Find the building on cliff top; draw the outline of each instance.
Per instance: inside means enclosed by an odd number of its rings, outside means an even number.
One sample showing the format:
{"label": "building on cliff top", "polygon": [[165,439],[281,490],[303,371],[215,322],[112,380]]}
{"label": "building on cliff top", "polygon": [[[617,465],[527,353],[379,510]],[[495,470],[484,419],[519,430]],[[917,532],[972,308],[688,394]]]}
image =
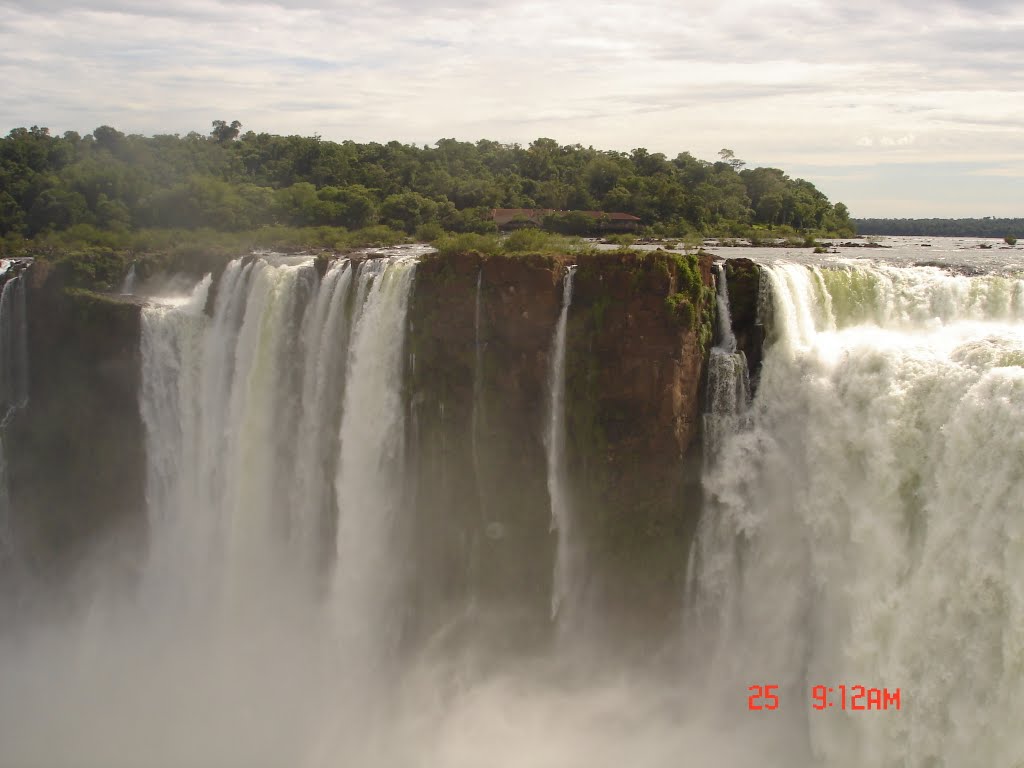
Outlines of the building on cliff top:
{"label": "building on cliff top", "polygon": [[593,220],[595,231],[606,231],[629,232],[638,230],[642,220],[638,217],[627,213],[617,212],[563,210],[537,208],[496,208],[491,211],[492,218],[500,230],[508,230],[529,227],[542,228],[548,216],[567,217],[586,217]]}

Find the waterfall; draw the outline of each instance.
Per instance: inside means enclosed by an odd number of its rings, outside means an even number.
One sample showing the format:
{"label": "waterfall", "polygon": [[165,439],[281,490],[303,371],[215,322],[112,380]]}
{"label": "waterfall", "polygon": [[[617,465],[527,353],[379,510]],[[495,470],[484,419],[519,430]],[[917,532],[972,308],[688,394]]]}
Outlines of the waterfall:
{"label": "waterfall", "polygon": [[[932,268],[861,267],[821,268],[779,263],[761,271],[771,295],[771,328],[759,386],[747,427],[725,438],[717,461],[705,473],[706,510],[697,533],[695,592],[688,623],[704,633],[699,678],[707,681],[707,709],[744,735],[768,764],[925,767],[1017,764],[1021,758],[1015,718],[1023,708],[1024,602],[1019,585],[1024,582],[1024,386],[1024,280],[1000,276],[956,277]],[[813,685],[901,689],[903,712],[816,711],[811,703]],[[760,714],[745,711],[749,685],[779,685],[780,711]]]}
{"label": "waterfall", "polygon": [[[194,644],[198,650],[188,674],[210,667],[203,689],[216,709],[268,688],[285,692],[297,706],[283,715],[279,737],[272,728],[260,741],[277,756],[302,754],[317,737],[320,716],[343,690],[346,754],[355,754],[362,739],[359,713],[381,686],[400,635],[403,600],[399,516],[404,499],[404,411],[402,393],[406,309],[416,262],[406,257],[333,261],[319,280],[311,260],[265,255],[232,261],[219,279],[211,316],[204,312],[213,280],[207,275],[186,299],[155,298],[142,313],[142,386],[139,403],[146,430],[150,550],[140,595],[157,634]],[[260,747],[239,749],[230,729],[210,739],[233,766]],[[193,754],[187,740],[172,742],[184,765]],[[250,706],[275,707],[273,695]]]}
{"label": "waterfall", "polygon": [[725,265],[719,265],[715,272],[717,304],[718,343],[711,349],[708,361],[706,406],[703,418],[703,431],[705,464],[712,461],[718,456],[724,438],[737,430],[747,410],[750,397],[749,372],[745,353],[737,350],[736,339],[732,329]]}
{"label": "waterfall", "polygon": [[321,281],[310,264],[257,258],[232,261],[220,279],[212,318],[203,313],[211,278],[201,281],[186,303],[154,303],[143,310],[143,382],[140,404],[147,435],[148,467],[147,496],[154,546],[147,575],[154,588],[176,592],[174,598],[204,604],[223,598],[226,603],[256,612],[265,581],[284,569],[300,584],[323,570],[317,566],[334,553],[323,547],[323,532],[330,530],[338,508],[334,488],[347,375],[358,354],[349,355],[349,327],[359,319],[372,282],[384,269],[387,260],[365,260],[355,269],[346,259],[333,262]]}
{"label": "waterfall", "polygon": [[0,277],[7,276],[0,293],[0,409],[4,423],[15,410],[24,407],[28,398],[28,357],[25,289],[21,273],[6,275],[17,267],[14,262],[2,261],[0,265]]}
{"label": "waterfall", "polygon": [[564,278],[561,310],[552,339],[550,360],[548,424],[545,437],[547,456],[547,483],[551,506],[551,529],[558,533],[554,569],[551,608],[552,619],[557,620],[564,627],[566,623],[565,611],[575,605],[580,590],[578,558],[573,539],[573,524],[570,491],[567,474],[565,450],[566,435],[565,418],[565,378],[566,337],[568,314],[572,299],[573,279],[576,267],[571,265],[567,270]]}
{"label": "waterfall", "polygon": [[0,291],[0,566],[9,558],[13,547],[11,527],[11,515],[7,473],[7,462],[5,442],[7,425],[17,410],[26,406],[28,398],[28,358],[25,290],[22,274],[13,272],[20,266],[15,261],[1,260],[0,265],[0,278],[6,278]]}
{"label": "waterfall", "polygon": [[133,261],[125,277],[121,287],[120,292],[123,295],[133,295],[135,291],[136,281],[136,265]]}
{"label": "waterfall", "polygon": [[260,258],[247,264],[235,261],[222,277],[212,320],[202,313],[211,280],[204,279],[184,306],[149,306],[143,312],[143,389],[140,403],[147,432],[150,474],[146,495],[157,545],[150,571],[162,587],[179,578],[193,600],[224,599],[225,604],[243,610],[255,610],[263,581],[279,567],[277,542],[288,534],[288,520],[282,516],[292,475],[296,423],[295,372],[303,370],[300,345],[292,343],[301,326],[299,291],[311,291],[316,276],[311,265],[274,265]]}
{"label": "waterfall", "polygon": [[337,514],[333,491],[333,469],[337,463],[342,402],[339,393],[345,392],[346,360],[350,333],[350,298],[355,270],[347,260],[336,260],[329,266],[315,297],[303,320],[300,339],[303,368],[300,417],[290,498],[291,520],[291,539],[299,557],[307,559],[314,575],[320,570],[317,566],[334,552],[324,548],[324,541],[330,541],[328,523]]}
{"label": "waterfall", "polygon": [[[752,398],[731,323],[725,273],[717,274],[718,328],[708,367],[701,520],[690,497],[661,516],[660,466],[648,487],[623,474],[636,497],[581,510],[569,482],[573,376],[584,349],[569,348],[569,315],[591,310],[570,266],[553,330],[531,301],[478,274],[472,321],[468,293],[441,295],[445,312],[410,299],[421,272],[407,250],[332,260],[321,274],[310,257],[261,254],[234,260],[180,296],[153,296],[141,310],[139,411],[145,431],[146,518],[125,544],[121,528],[77,558],[68,577],[25,588],[26,619],[0,626],[0,762],[4,765],[130,765],[235,768],[265,765],[453,768],[538,766],[662,768],[673,765],[925,768],[1016,765],[1022,757],[1016,723],[1024,697],[1024,279],[1002,275],[954,276],[929,267],[772,264],[761,269],[758,315],[767,333],[758,390]],[[670,419],[697,360],[673,360],[679,329],[667,325],[666,359],[625,366],[619,396],[652,409],[659,425]],[[25,278],[11,274],[0,292],[0,414],[26,403]],[[813,688],[862,685],[902,692],[900,712],[816,711]],[[482,528],[460,505],[496,489],[482,504],[501,516],[502,534],[474,550],[465,543]],[[455,322],[464,348],[434,359],[434,336],[407,335],[412,322]],[[595,638],[579,620],[591,603],[626,631]],[[628,473],[629,451],[650,437],[638,428],[617,439],[607,453]],[[661,628],[673,598],[685,602],[678,636],[651,635],[645,617]],[[750,686],[777,686],[778,711],[749,712]],[[447,409],[420,441],[409,416],[428,407]],[[663,646],[643,658],[617,639],[633,631]],[[600,392],[601,414],[648,419]],[[423,343],[420,365],[438,380],[409,377],[415,343]],[[663,318],[663,296],[625,306]],[[431,289],[473,290],[439,270]],[[521,359],[498,377],[483,375],[485,363]],[[675,442],[661,440],[668,471],[680,466]],[[631,332],[627,316],[608,313],[609,332]],[[530,285],[550,285],[547,272],[530,268]],[[685,496],[692,486],[675,476],[667,484]],[[411,456],[416,445],[440,452],[437,458]],[[662,390],[664,364],[676,377]],[[546,351],[550,368],[533,378]],[[581,545],[593,531],[593,558]]]}
{"label": "waterfall", "polygon": [[715,271],[718,334],[719,340],[716,348],[728,353],[736,353],[737,346],[736,339],[733,331],[729,303],[726,269],[725,264],[720,264]]}
{"label": "waterfall", "polygon": [[479,453],[479,433],[483,416],[483,343],[481,337],[481,326],[482,308],[481,301],[482,267],[478,272],[476,284],[474,312],[474,362],[473,385],[473,400],[471,418],[471,447],[474,473],[481,504],[484,500],[481,485],[481,469]]}
{"label": "waterfall", "polygon": [[405,427],[402,385],[407,306],[416,262],[401,259],[390,262],[378,260],[363,263],[372,286],[367,283],[365,305],[354,327],[348,360],[348,373],[340,435],[340,454],[335,484],[339,512],[333,598],[345,656],[351,658],[362,674],[371,678],[386,665],[399,637],[401,611],[399,588],[403,576],[396,562],[395,534],[403,501],[405,445]]}
{"label": "waterfall", "polygon": [[485,534],[491,524],[488,518],[488,501],[484,486],[480,453],[480,432],[485,419],[483,364],[484,343],[481,335],[482,317],[482,284],[483,270],[481,265],[477,275],[474,306],[474,350],[473,395],[470,430],[472,463],[480,523],[480,528],[472,532],[470,538],[468,572],[470,581],[469,586],[469,606],[474,612],[478,607],[478,594],[481,552],[481,536]]}

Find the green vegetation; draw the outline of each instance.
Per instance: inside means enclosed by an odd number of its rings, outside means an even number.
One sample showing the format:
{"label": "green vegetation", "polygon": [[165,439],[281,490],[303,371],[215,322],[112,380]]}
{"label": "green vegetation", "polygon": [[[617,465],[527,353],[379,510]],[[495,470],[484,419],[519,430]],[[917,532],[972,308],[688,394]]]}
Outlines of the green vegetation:
{"label": "green vegetation", "polygon": [[593,250],[592,246],[577,238],[572,238],[535,229],[521,229],[503,237],[496,234],[456,233],[445,233],[431,242],[441,255],[451,255],[463,253],[476,253],[484,256],[533,254],[538,255],[551,255],[587,253]]}
{"label": "green vegetation", "polygon": [[948,236],[1004,238],[1008,232],[1012,234],[1024,232],[1024,218],[1001,218],[986,217],[982,218],[942,219],[937,218],[925,219],[857,219],[853,220],[858,232],[863,235],[918,236]]}
{"label": "green vegetation", "polygon": [[[692,329],[699,315],[710,313],[701,311],[701,301],[703,297],[703,286],[699,265],[699,257],[696,253],[680,256],[676,255],[671,257],[675,267],[676,291],[665,298],[665,305],[670,317],[684,329]],[[713,299],[707,308],[715,307]]]}
{"label": "green vegetation", "polygon": [[1008,245],[1012,247],[1016,245],[1017,241],[1016,237],[1012,235],[1005,235],[1004,240]]}
{"label": "green vegetation", "polygon": [[[488,211],[493,207],[620,211],[641,217],[647,234],[685,238],[697,235],[746,236],[753,226],[770,238],[773,232],[853,234],[847,209],[842,203],[832,204],[814,185],[773,168],[745,169],[732,152],[724,150],[718,163],[699,160],[684,152],[672,159],[640,148],[628,153],[598,150],[542,138],[525,147],[484,140],[473,143],[441,138],[434,146],[323,141],[320,137],[281,136],[241,131],[241,123],[218,120],[209,135],[127,135],[103,125],[84,137],[72,131],[58,137],[39,127],[14,129],[0,141],[0,252],[5,254],[62,250],[134,252],[190,247],[342,247],[365,241],[386,242],[406,237],[435,240],[445,233],[487,235],[496,232]],[[565,235],[591,234],[594,219],[568,212],[549,217],[548,228]]]}

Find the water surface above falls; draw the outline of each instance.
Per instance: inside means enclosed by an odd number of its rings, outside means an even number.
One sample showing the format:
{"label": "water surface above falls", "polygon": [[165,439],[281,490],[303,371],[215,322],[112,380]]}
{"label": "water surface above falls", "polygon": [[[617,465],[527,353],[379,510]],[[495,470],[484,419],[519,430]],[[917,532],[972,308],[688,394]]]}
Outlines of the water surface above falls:
{"label": "water surface above falls", "polygon": [[[447,768],[745,766],[930,768],[1014,764],[1024,756],[1013,719],[1023,706],[1018,510],[1024,506],[1024,286],[1008,274],[1015,253],[978,251],[1005,261],[979,277],[904,265],[894,248],[817,255],[810,265],[785,249],[720,249],[717,256],[755,256],[763,266],[755,293],[766,345],[753,399],[737,365],[745,329],[723,325],[739,277],[711,292],[709,260],[619,259],[424,258],[424,252],[401,248],[317,266],[311,258],[256,254],[142,311],[138,407],[145,425],[147,532],[143,552],[106,549],[73,582],[77,605],[0,632],[0,764],[54,766],[342,766]],[[715,340],[723,397],[707,397],[708,420],[684,404],[701,402],[699,328],[687,329],[665,298],[682,295],[720,308]],[[901,689],[901,709],[876,712],[813,708],[817,685]],[[750,710],[751,685],[778,685],[779,709]],[[135,579],[111,584],[110,553],[135,558]],[[692,443],[701,423],[714,423],[714,448],[704,458]],[[559,617],[583,629],[560,634]]]}
{"label": "water surface above falls", "polygon": [[[707,240],[701,248],[720,259],[748,258],[762,264],[771,264],[779,261],[821,266],[833,264],[862,265],[868,266],[876,262],[899,266],[930,264],[971,273],[991,272],[1012,273],[1024,272],[1024,245],[1009,246],[1002,240],[993,238],[919,237],[879,237],[858,239],[823,239],[818,242],[826,252],[816,254],[813,247],[781,245],[777,247],[755,247],[747,245],[727,246],[716,240]],[[637,243],[631,247],[643,250],[654,250],[665,245],[663,243]],[[614,249],[620,246],[595,243],[596,248]]]}

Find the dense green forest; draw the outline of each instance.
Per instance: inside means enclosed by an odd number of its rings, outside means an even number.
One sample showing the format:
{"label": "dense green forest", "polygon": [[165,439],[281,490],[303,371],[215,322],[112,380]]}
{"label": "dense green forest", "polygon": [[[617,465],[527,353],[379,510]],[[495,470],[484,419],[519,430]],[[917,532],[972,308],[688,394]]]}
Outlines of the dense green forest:
{"label": "dense green forest", "polygon": [[702,161],[685,152],[672,159],[640,148],[628,153],[598,150],[542,138],[525,147],[484,140],[472,143],[443,138],[433,146],[325,141],[321,138],[242,132],[239,122],[214,121],[210,134],[129,136],[105,125],[84,136],[71,131],[55,137],[45,127],[17,128],[0,140],[0,233],[8,251],[26,238],[43,238],[64,232],[61,242],[100,240],[99,233],[127,233],[148,230],[197,230],[237,232],[268,227],[330,227],[351,230],[380,225],[430,239],[443,231],[485,233],[494,229],[487,215],[492,207],[531,207],[620,211],[638,215],[650,234],[680,236],[694,233],[744,235],[752,228],[852,235],[846,206],[832,203],[811,183],[774,168],[748,169],[727,149],[716,162]]}
{"label": "dense green forest", "polygon": [[1017,237],[1024,237],[1024,218],[1003,218],[986,217],[978,218],[944,219],[937,218],[923,219],[857,219],[852,221],[861,235],[919,236],[951,236],[1003,238],[1008,236]]}

